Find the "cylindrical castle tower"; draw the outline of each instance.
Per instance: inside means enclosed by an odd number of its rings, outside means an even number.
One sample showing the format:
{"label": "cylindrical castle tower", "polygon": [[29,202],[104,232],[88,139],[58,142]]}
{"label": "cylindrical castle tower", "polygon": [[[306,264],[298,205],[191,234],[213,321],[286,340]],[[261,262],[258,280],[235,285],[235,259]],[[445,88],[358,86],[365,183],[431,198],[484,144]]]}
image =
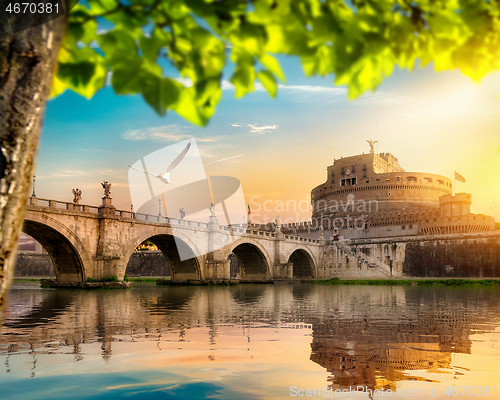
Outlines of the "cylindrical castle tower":
{"label": "cylindrical castle tower", "polygon": [[406,172],[399,166],[397,158],[389,153],[376,154],[372,152],[367,154],[363,154],[334,160],[333,164],[327,167],[327,181],[313,189],[311,195],[311,199],[313,210],[313,219],[324,219],[360,215],[367,217],[390,213],[404,213],[438,211],[440,207],[439,196],[452,194],[452,183],[450,179],[440,175],[426,173]]}

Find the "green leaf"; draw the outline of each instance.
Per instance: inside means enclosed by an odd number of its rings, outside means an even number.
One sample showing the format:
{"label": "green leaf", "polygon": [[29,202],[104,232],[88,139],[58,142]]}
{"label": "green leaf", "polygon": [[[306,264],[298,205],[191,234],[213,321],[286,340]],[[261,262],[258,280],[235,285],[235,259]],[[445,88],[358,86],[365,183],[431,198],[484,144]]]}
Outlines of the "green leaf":
{"label": "green leaf", "polygon": [[203,115],[207,120],[212,116],[215,111],[215,108],[221,98],[222,92],[220,85],[220,76],[217,78],[211,78],[199,81],[194,85],[196,102],[200,110]]}
{"label": "green leaf", "polygon": [[276,80],[274,76],[270,71],[266,70],[262,71],[260,71],[257,75],[257,76],[261,82],[264,87],[273,98],[276,96],[277,90],[277,84]]}
{"label": "green leaf", "polygon": [[268,54],[264,54],[259,57],[260,62],[271,72],[277,76],[284,84],[286,81],[285,77],[278,61],[272,56]]}
{"label": "green leaf", "polygon": [[254,90],[255,71],[253,65],[246,62],[240,62],[237,66],[233,75],[230,81],[235,86],[236,92],[236,98],[239,98],[250,92]]}
{"label": "green leaf", "polygon": [[88,3],[92,11],[93,12],[97,14],[102,14],[106,12],[108,12],[115,9],[116,8],[118,4],[118,0],[87,0]]}
{"label": "green leaf", "polygon": [[88,9],[78,4],[71,12],[71,18],[69,19],[67,36],[65,40],[66,42],[71,41],[75,41],[71,43],[75,43],[79,41],[88,44],[96,39],[97,23],[94,19],[88,19],[92,17],[92,15]]}
{"label": "green leaf", "polygon": [[160,115],[165,115],[168,109],[175,105],[179,101],[180,93],[179,85],[171,79],[166,78],[162,78],[154,74],[144,72],[139,78],[143,97],[148,104],[152,106],[155,111]]}
{"label": "green leaf", "polygon": [[63,55],[59,59],[58,67],[56,76],[58,81],[52,92],[56,94],[63,92],[62,85],[87,98],[91,98],[96,91],[105,85],[107,69],[105,68],[102,57],[98,55],[95,51],[89,48],[83,48],[72,52],[62,51]]}
{"label": "green leaf", "polygon": [[202,126],[206,125],[208,119],[201,111],[195,100],[193,89],[191,88],[182,87],[180,91],[180,95],[177,102],[172,107],[178,114],[194,124]]}
{"label": "green leaf", "polygon": [[97,40],[100,45],[101,49],[104,53],[106,62],[111,65],[135,58],[138,54],[135,39],[129,32],[124,29],[118,28],[99,36]]}

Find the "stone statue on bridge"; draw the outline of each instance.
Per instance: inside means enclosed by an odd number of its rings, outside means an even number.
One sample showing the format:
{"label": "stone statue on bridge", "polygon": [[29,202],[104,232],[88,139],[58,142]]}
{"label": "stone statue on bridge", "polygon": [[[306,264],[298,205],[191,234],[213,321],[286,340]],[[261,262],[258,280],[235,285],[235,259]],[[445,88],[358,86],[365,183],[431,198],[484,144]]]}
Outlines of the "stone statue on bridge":
{"label": "stone statue on bridge", "polygon": [[80,189],[76,188],[77,189],[72,189],[72,191],[74,195],[73,203],[75,204],[79,204],[79,203],[82,198],[82,193]]}
{"label": "stone statue on bridge", "polygon": [[279,217],[279,216],[275,218],[274,223],[273,222],[276,231],[280,231],[281,229],[281,221]]}
{"label": "stone statue on bridge", "polygon": [[183,208],[181,208],[179,210],[180,214],[180,218],[182,221],[185,217],[186,213]]}
{"label": "stone statue on bridge", "polygon": [[211,216],[215,216],[216,215],[215,212],[215,204],[213,203],[212,202],[209,208],[210,212],[211,212]]}
{"label": "stone statue on bridge", "polygon": [[108,198],[110,197],[110,193],[111,183],[105,181],[102,183],[101,184],[104,190],[104,197]]}

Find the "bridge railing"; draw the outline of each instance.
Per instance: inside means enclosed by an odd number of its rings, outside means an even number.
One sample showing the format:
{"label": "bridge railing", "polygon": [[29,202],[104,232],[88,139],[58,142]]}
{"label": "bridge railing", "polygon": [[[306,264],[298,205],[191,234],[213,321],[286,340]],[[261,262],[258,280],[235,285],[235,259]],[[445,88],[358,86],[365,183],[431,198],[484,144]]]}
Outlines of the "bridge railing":
{"label": "bridge railing", "polygon": [[38,198],[33,196],[28,199],[28,205],[42,207],[57,209],[84,212],[88,212],[98,214],[98,207],[92,206],[87,205],[75,204],[71,202],[64,202],[55,200]]}
{"label": "bridge railing", "polygon": [[[168,224],[176,226],[185,226],[208,229],[208,223],[161,216],[162,215],[153,215],[121,210],[115,210],[114,215],[125,218],[135,219],[147,223],[157,223]],[[84,205],[47,199],[43,199],[35,197],[30,197],[28,201],[28,205],[42,207],[57,209],[91,213],[95,214],[99,214],[99,208],[95,206]],[[223,231],[243,234],[244,233],[267,237],[276,237],[276,233],[260,229],[256,229],[255,225],[248,226],[247,224],[234,224],[230,226],[219,225],[219,229]],[[299,242],[318,243],[317,239],[308,238],[292,235],[285,235],[285,239]]]}

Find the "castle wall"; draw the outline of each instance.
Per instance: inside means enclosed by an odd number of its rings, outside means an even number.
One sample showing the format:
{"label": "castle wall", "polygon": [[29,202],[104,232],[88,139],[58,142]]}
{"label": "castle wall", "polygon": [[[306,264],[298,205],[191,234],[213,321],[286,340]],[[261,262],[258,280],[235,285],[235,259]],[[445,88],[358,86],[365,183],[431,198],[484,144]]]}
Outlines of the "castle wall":
{"label": "castle wall", "polygon": [[482,238],[478,237],[473,239],[461,239],[414,242],[407,244],[403,272],[408,276],[431,277],[476,277],[481,278],[500,277],[500,237],[492,238]]}
{"label": "castle wall", "polygon": [[53,263],[51,258],[49,254],[45,253],[32,253],[34,252],[25,253],[17,252],[16,258],[15,277],[36,276],[55,277],[56,275]]}
{"label": "castle wall", "polygon": [[489,278],[500,277],[500,231],[473,234],[460,234],[433,236],[401,237],[396,238],[351,240],[336,242],[330,242],[325,248],[323,273],[325,278],[338,277],[342,279],[404,277]]}

